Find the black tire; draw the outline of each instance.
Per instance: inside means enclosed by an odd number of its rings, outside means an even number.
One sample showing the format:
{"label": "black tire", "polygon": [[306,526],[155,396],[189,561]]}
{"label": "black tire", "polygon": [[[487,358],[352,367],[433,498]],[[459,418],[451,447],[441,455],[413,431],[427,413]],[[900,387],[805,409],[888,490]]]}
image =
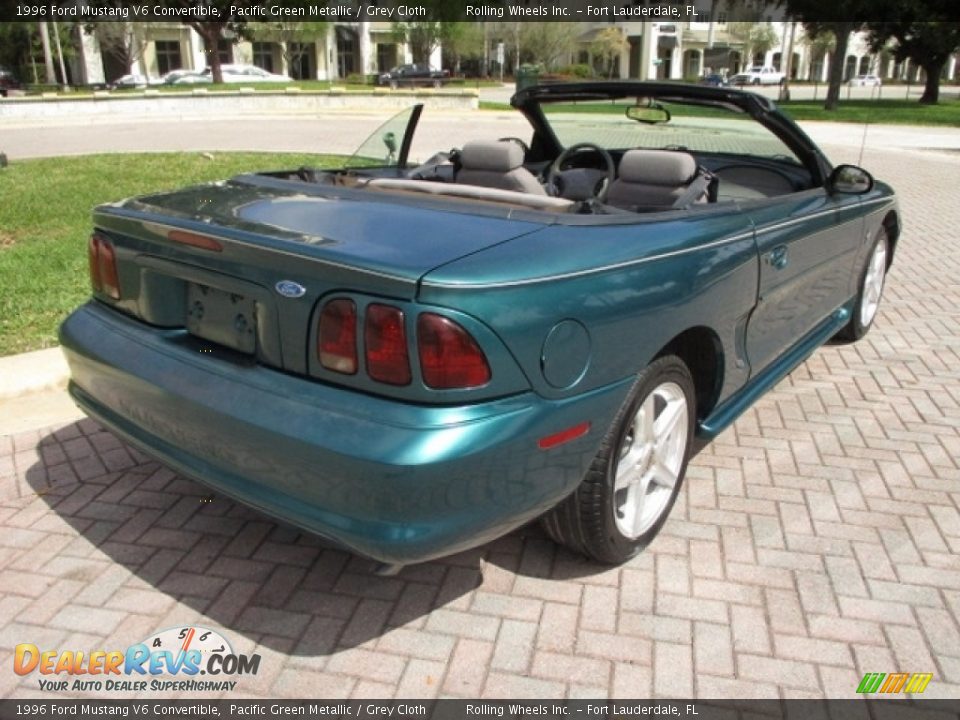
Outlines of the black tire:
{"label": "black tire", "polygon": [[876,301],[878,306],[882,299],[883,280],[885,280],[886,270],[889,266],[890,248],[888,234],[885,228],[881,227],[865,261],[858,280],[858,290],[856,299],[851,312],[851,317],[847,324],[835,335],[835,339],[844,342],[855,342],[864,337],[873,325],[876,315],[876,311],[865,323],[862,312],[867,298],[867,284],[866,280],[873,260],[879,248],[883,248],[884,258],[884,275],[881,281],[881,287]]}
{"label": "black tire", "polygon": [[[657,359],[639,374],[628,396],[609,429],[591,466],[575,491],[541,519],[544,529],[553,540],[575,551],[603,563],[619,564],[634,556],[648,545],[659,532],[667,518],[680,490],[690,455],[696,414],[694,383],[689,370],[677,356],[667,355]],[[617,469],[623,452],[631,447],[636,439],[631,436],[639,410],[651,394],[665,386],[679,388],[686,404],[686,435],[674,486],[666,498],[667,488],[658,489],[666,499],[653,523],[635,538],[625,534],[618,525],[618,500],[615,486]]]}

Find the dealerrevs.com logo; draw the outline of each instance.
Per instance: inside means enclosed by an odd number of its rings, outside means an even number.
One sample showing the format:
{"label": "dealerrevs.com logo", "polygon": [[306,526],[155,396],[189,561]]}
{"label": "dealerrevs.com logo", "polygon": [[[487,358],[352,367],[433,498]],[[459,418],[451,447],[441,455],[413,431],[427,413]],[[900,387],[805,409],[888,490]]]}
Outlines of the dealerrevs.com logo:
{"label": "dealerrevs.com logo", "polygon": [[230,644],[218,631],[196,626],[167,629],[123,650],[42,650],[32,643],[17,644],[14,656],[14,672],[22,676],[35,672],[45,677],[38,678],[39,688],[44,691],[100,691],[115,692],[156,690],[161,691],[233,691],[238,683],[233,677],[257,674],[261,657],[257,655],[235,654]]}

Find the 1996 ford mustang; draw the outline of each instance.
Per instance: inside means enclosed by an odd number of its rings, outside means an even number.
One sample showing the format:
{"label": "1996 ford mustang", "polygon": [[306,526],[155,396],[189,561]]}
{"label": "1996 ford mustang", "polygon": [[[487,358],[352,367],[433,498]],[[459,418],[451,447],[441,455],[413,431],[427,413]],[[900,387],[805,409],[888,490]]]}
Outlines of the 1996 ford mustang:
{"label": "1996 ford mustang", "polygon": [[622,563],[652,541],[669,515],[691,455],[826,340],[861,338],[872,325],[901,228],[894,192],[854,165],[833,166],[803,132],[763,97],[726,88],[631,82],[540,85],[517,93],[511,103],[531,124],[530,136],[470,142],[418,165],[408,159],[420,105],[391,120],[343,169],[269,172],[98,207],[89,246],[93,299],[65,320],[60,336],[72,370],[71,393],[82,408],[117,434],[179,471],[242,501],[382,562],[383,571],[480,545],[538,516],[552,538],[601,562]]}

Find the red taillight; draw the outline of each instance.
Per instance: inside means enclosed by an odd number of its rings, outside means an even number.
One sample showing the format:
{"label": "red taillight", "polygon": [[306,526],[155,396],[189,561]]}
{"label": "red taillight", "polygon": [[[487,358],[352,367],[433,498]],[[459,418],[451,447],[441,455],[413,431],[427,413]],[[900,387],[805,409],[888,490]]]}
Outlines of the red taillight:
{"label": "red taillight", "polygon": [[94,232],[88,243],[88,255],[90,270],[91,285],[94,291],[103,293],[114,299],[120,299],[120,292],[115,250],[109,240]]}
{"label": "red taillight", "polygon": [[411,381],[411,373],[407,345],[404,316],[403,312],[395,307],[379,304],[369,304],[366,310],[365,331],[364,335],[367,373],[373,380],[394,385],[408,385]]}
{"label": "red taillight", "polygon": [[478,387],[488,383],[491,377],[490,369],[485,356],[472,336],[462,327],[448,318],[432,313],[422,313],[418,319],[418,345],[423,379],[426,385],[435,389],[458,389]]}
{"label": "red taillight", "polygon": [[94,292],[102,292],[103,287],[100,275],[99,262],[99,250],[100,240],[98,236],[94,234],[89,238],[88,245],[88,257],[91,285]]}
{"label": "red taillight", "polygon": [[357,320],[355,303],[350,299],[340,298],[328,302],[323,308],[319,322],[318,357],[322,366],[333,371],[351,375],[357,373]]}

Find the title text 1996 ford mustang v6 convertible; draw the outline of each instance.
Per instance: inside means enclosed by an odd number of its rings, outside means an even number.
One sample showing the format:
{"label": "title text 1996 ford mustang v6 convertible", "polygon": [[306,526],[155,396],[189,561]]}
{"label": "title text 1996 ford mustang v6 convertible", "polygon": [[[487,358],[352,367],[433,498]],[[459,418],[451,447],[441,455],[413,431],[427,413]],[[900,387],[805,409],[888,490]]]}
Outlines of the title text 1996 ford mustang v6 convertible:
{"label": "title text 1996 ford mustang v6 convertible", "polygon": [[219,491],[383,562],[384,571],[482,544],[539,516],[551,537],[602,562],[621,563],[649,543],[667,519],[691,455],[820,345],[835,336],[855,341],[870,329],[901,228],[894,192],[855,166],[833,166],[802,132],[763,97],[725,88],[630,82],[541,85],[519,92],[511,102],[531,125],[530,136],[470,142],[418,164],[408,161],[419,105],[389,122],[343,169],[269,172],[98,207],[89,246],[93,299],[66,319],[60,334],[72,371],[71,393],[83,409],[131,443]]}

